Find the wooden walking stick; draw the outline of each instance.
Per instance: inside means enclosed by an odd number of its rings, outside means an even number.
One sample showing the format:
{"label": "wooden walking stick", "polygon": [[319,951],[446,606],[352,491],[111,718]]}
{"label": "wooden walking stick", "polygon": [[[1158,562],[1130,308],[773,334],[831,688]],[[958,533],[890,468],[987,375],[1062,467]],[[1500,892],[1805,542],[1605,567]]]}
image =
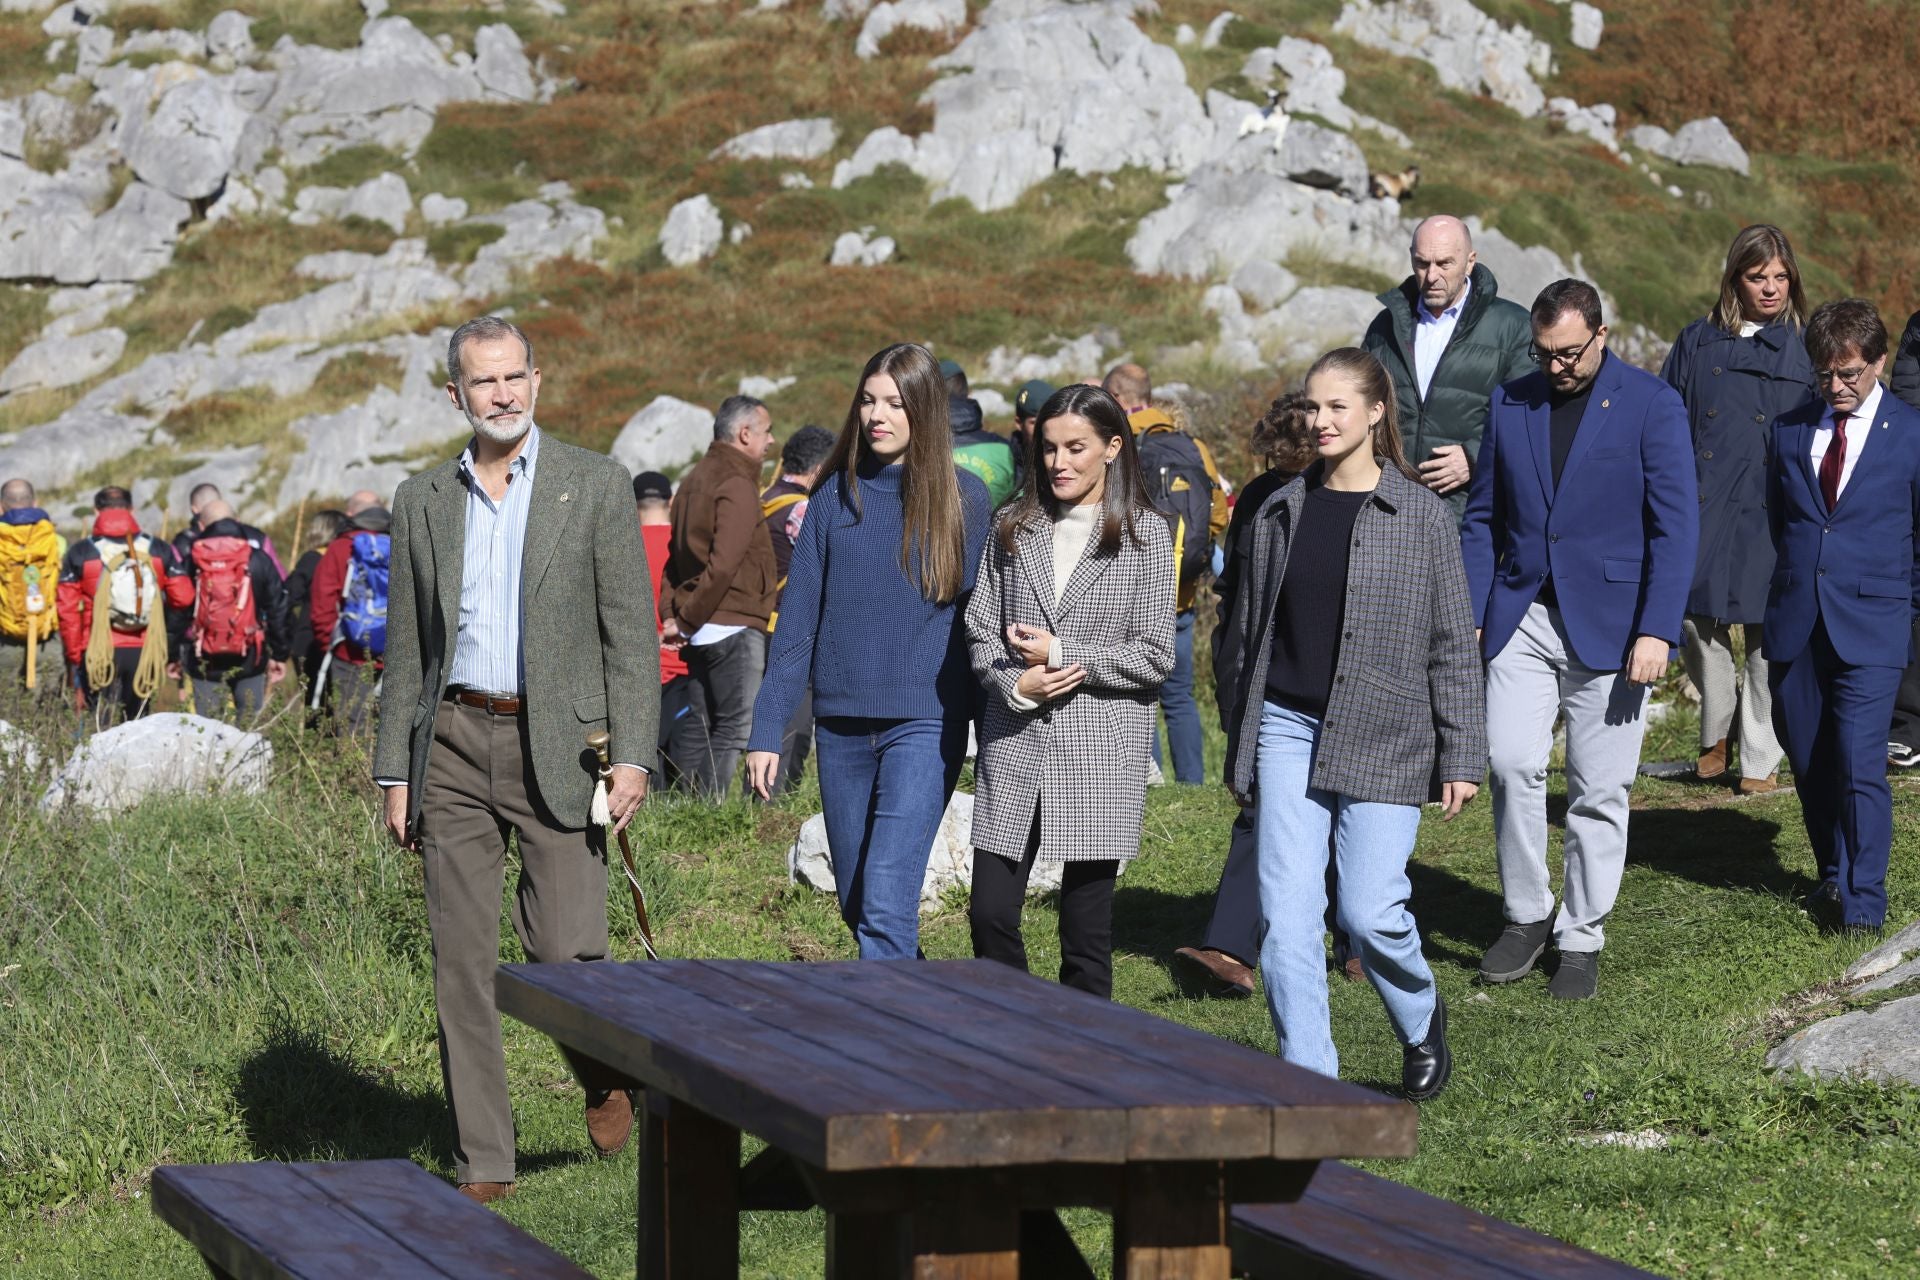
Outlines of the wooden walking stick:
{"label": "wooden walking stick", "polygon": [[[638,879],[627,830],[623,826],[616,835],[637,918],[642,943],[648,957],[656,960],[660,958],[654,946],[643,889]],[[610,787],[613,766],[610,757],[610,734],[603,730],[588,733],[586,741],[597,757],[599,785],[603,788]],[[596,808],[600,813],[596,816],[603,820],[611,816],[604,813],[604,791]]]}

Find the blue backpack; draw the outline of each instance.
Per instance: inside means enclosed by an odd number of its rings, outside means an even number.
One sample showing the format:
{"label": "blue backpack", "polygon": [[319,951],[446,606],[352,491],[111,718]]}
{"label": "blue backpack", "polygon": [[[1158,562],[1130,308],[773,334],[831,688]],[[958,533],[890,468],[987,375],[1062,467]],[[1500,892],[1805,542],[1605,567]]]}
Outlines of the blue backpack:
{"label": "blue backpack", "polygon": [[383,656],[386,636],[389,582],[390,536],[383,533],[359,532],[352,537],[350,563],[343,596],[340,623],[343,638],[370,655]]}

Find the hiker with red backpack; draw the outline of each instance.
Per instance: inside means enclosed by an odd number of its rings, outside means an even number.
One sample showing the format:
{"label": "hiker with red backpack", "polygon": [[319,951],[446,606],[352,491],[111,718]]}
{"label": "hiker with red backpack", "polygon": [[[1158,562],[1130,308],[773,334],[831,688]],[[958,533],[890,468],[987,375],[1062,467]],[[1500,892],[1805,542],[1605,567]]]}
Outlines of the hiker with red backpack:
{"label": "hiker with red backpack", "polygon": [[322,666],[315,683],[313,705],[317,710],[330,695],[337,731],[356,733],[366,725],[380,677],[386,641],[391,515],[384,506],[364,508],[352,517],[346,530],[329,545],[313,575],[309,611],[312,633],[323,651]]}
{"label": "hiker with red backpack", "polygon": [[95,519],[91,536],[74,543],[63,560],[57,594],[60,632],[66,660],[87,708],[102,725],[115,705],[126,720],[145,715],[168,667],[169,610],[188,610],[193,602],[193,587],[170,544],[141,532],[127,489],[111,485],[98,491],[94,499]]}
{"label": "hiker with red backpack", "polygon": [[226,502],[216,498],[201,509],[200,527],[182,567],[193,586],[192,609],[177,633],[180,640],[169,675],[176,680],[183,669],[192,682],[194,713],[207,717],[222,716],[230,700],[243,723],[259,715],[269,689],[285,678],[288,644],[285,632],[285,591],[274,562],[261,547],[254,545]]}

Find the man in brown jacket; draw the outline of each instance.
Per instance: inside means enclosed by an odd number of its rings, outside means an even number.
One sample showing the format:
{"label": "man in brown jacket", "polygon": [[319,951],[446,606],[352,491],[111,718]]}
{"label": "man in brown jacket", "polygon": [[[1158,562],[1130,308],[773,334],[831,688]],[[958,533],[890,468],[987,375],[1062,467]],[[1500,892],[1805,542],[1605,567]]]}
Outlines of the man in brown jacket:
{"label": "man in brown jacket", "polygon": [[778,575],[760,498],[759,471],[772,442],[771,415],[761,400],[737,395],[722,402],[715,420],[714,441],[705,457],[684,477],[672,506],[670,551],[661,586],[662,645],[683,646],[690,677],[689,711],[676,722],[668,752],[686,783],[700,795],[719,798],[728,792],[751,728],[753,706],[764,671],[769,623],[776,603]]}

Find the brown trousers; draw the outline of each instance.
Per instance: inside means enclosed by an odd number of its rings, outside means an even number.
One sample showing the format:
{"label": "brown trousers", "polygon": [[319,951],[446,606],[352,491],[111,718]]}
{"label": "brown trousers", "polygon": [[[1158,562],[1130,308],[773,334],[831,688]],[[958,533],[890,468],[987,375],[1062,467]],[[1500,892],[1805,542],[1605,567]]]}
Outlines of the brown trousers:
{"label": "brown trousers", "polygon": [[[498,716],[453,702],[442,702],[435,711],[434,734],[419,822],[443,1071],[453,1126],[457,1175],[459,1182],[513,1182],[515,1175],[515,1137],[493,977],[499,961],[499,926],[508,832],[517,833],[521,867],[509,916],[529,960],[543,962],[604,960],[608,950],[607,860],[604,830],[560,828],[539,800],[520,718]],[[569,1057],[577,1076],[605,1087],[604,1075],[588,1060]]]}

